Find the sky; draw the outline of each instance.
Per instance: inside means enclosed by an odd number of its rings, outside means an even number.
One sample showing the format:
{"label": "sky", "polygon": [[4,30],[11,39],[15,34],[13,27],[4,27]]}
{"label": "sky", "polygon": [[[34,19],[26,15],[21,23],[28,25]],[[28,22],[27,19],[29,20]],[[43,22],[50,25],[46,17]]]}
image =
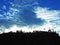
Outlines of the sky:
{"label": "sky", "polygon": [[17,30],[21,30],[25,32],[31,32],[29,31],[33,32],[34,30],[43,31],[48,31],[50,28],[53,32],[53,30],[57,32],[59,35],[60,33],[60,27],[59,29],[60,25],[60,0],[28,0],[30,1],[26,0],[17,0],[19,1],[15,0],[0,0],[0,32],[7,32],[11,31],[16,32]]}

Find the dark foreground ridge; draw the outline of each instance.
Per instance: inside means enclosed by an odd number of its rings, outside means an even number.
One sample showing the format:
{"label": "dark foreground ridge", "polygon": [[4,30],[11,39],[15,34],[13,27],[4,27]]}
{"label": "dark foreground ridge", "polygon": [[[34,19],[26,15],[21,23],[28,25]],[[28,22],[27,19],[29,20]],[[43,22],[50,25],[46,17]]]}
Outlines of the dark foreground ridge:
{"label": "dark foreground ridge", "polygon": [[8,33],[4,33],[0,35],[0,45],[2,42],[2,45],[4,44],[7,45],[5,44],[10,45],[8,44],[13,45],[60,45],[60,37],[58,36],[59,35],[54,32],[46,32],[38,31],[31,33],[25,33],[16,31],[18,32],[14,33],[10,32]]}

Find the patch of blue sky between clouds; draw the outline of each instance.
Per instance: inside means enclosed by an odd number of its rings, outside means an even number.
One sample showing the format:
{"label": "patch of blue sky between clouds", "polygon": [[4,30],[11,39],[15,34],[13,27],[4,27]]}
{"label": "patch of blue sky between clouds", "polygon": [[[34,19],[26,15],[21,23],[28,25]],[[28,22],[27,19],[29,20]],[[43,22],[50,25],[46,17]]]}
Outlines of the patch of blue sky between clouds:
{"label": "patch of blue sky between clouds", "polygon": [[42,7],[47,7],[51,9],[51,10],[55,9],[53,10],[60,10],[60,0],[39,0],[39,5]]}

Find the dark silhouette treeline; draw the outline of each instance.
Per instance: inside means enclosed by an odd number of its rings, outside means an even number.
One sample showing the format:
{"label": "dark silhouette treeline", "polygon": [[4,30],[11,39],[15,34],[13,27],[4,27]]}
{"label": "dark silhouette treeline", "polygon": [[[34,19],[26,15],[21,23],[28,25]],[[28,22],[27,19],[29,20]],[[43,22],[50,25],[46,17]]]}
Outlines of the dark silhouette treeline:
{"label": "dark silhouette treeline", "polygon": [[60,38],[58,34],[54,32],[47,32],[39,31],[35,31],[32,33],[23,33],[22,31],[18,32],[18,31],[15,33],[11,32],[7,33],[4,33],[0,35],[0,42],[1,40],[0,45],[2,42],[2,45],[4,44],[7,45],[5,44],[10,45],[8,44],[13,45],[60,45]]}

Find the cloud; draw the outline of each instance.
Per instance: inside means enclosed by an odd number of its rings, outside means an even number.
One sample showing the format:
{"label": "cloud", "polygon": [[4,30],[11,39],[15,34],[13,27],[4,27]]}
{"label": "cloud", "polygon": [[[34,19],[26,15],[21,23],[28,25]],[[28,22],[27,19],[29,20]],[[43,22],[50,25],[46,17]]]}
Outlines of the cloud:
{"label": "cloud", "polygon": [[[2,32],[3,34],[3,32],[7,33],[11,31],[13,32],[20,31],[24,32],[24,33],[28,32],[39,31],[45,31],[47,32],[48,30],[49,24],[47,24],[44,26],[41,26],[35,25],[31,27],[30,26],[26,26],[20,27],[16,25],[13,25],[9,28],[8,29],[4,28],[5,30],[2,29],[0,32]],[[46,29],[44,30],[44,29],[46,26]]]}
{"label": "cloud", "polygon": [[35,12],[37,16],[37,18],[41,18],[47,20],[48,21],[60,19],[59,17],[60,11],[54,10],[50,10],[47,8],[38,7],[38,8],[34,10],[37,12]]}
{"label": "cloud", "polygon": [[4,5],[3,4],[2,9],[6,10],[6,6]]}
{"label": "cloud", "polygon": [[7,11],[9,12],[5,12],[2,14],[0,14],[0,26],[4,26],[8,28],[9,27],[12,25],[16,24],[17,20],[17,16],[16,18],[18,11],[18,9],[14,8],[9,8],[11,9]]}
{"label": "cloud", "polygon": [[[60,27],[59,29],[60,25],[60,19],[59,14],[60,16],[60,10],[49,10],[51,9],[44,7],[46,8],[38,7],[35,9],[36,17],[39,18],[44,19],[47,23],[45,25],[48,24],[51,25],[49,28],[53,27],[51,28],[55,30],[54,31],[58,32],[58,30],[60,34]],[[43,26],[44,26],[44,25],[43,25]]]}

